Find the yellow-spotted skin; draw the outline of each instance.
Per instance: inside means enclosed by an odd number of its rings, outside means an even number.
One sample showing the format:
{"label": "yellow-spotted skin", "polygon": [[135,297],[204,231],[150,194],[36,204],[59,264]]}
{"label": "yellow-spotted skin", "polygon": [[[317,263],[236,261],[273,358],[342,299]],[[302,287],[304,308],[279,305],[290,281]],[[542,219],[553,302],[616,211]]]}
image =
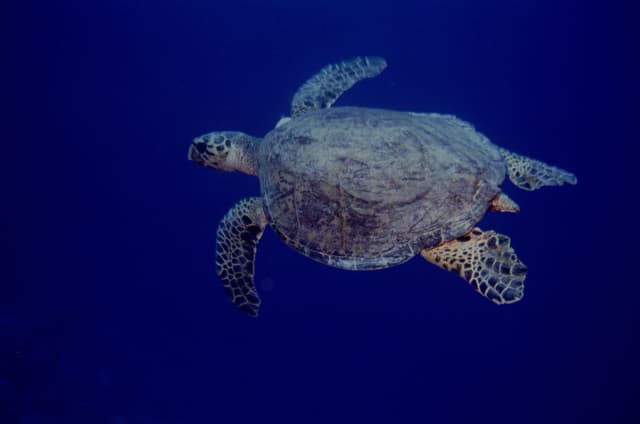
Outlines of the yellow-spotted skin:
{"label": "yellow-spotted skin", "polygon": [[485,232],[475,227],[471,232],[465,235],[444,243],[436,248],[422,250],[421,255],[428,261],[446,270],[454,272],[470,283],[476,291],[497,304],[513,303],[523,298],[524,282],[527,272],[527,268],[517,257],[510,245],[509,237],[491,231]]}
{"label": "yellow-spotted skin", "polygon": [[205,134],[195,138],[189,148],[188,159],[200,165],[218,170],[229,171],[239,171],[252,175],[256,175],[256,164],[255,151],[258,143],[258,139],[237,131],[218,131]]}

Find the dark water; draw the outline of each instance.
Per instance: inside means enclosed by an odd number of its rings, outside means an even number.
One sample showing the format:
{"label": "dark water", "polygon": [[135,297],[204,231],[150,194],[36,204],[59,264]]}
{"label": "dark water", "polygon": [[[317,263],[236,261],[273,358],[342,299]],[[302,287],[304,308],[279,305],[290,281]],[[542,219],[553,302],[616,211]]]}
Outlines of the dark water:
{"label": "dark water", "polygon": [[[0,423],[340,423],[344,422],[453,423],[613,423],[640,422],[638,295],[635,236],[637,114],[637,15],[630,2],[467,0],[406,2],[334,1],[107,1],[27,1],[5,7],[4,100],[8,107],[3,146],[3,239],[5,248],[0,300]],[[215,229],[220,218],[237,200],[260,191],[256,178],[201,169],[185,159],[191,137],[216,129],[237,129],[261,137],[287,110],[296,87],[325,64],[366,53],[386,57],[390,67],[379,77],[359,84],[341,98],[340,104],[454,114],[471,122],[497,144],[569,169],[579,177],[579,185],[524,192],[505,182],[505,191],[522,206],[520,215],[489,214],[480,225],[510,235],[515,250],[530,269],[524,301],[499,308],[478,295],[464,281],[417,258],[400,267],[374,272],[348,272],[324,267],[291,251],[269,230],[259,245],[256,280],[263,302],[260,319],[249,319],[226,300],[213,269]]]}

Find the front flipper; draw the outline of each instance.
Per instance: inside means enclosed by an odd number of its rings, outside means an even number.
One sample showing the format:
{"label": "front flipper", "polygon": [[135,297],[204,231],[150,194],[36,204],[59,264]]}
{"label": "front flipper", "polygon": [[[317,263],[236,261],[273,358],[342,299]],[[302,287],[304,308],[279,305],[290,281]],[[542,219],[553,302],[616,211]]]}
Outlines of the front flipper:
{"label": "front flipper", "polygon": [[500,148],[501,153],[507,163],[507,170],[509,178],[513,184],[522,189],[529,191],[535,190],[544,186],[558,186],[566,183],[574,185],[578,182],[575,175],[569,172],[537,160],[513,153],[506,149]]}
{"label": "front flipper", "polygon": [[252,317],[257,316],[260,303],[260,299],[256,291],[254,283],[254,263],[257,243],[263,234],[267,221],[263,208],[262,198],[247,198],[242,200],[229,210],[218,226],[216,245],[216,271],[223,284],[225,292],[236,306]]}
{"label": "front flipper", "polygon": [[470,233],[432,249],[423,249],[420,254],[428,261],[446,270],[457,272],[461,277],[467,281],[481,294],[498,304],[513,303],[523,298],[524,281],[528,268],[518,259],[510,245],[509,237],[491,231],[485,232],[475,227]]}
{"label": "front flipper", "polygon": [[293,97],[290,114],[294,117],[310,111],[329,107],[347,90],[362,79],[375,77],[383,71],[387,65],[385,60],[379,57],[358,57],[336,64],[327,65],[300,87]]}

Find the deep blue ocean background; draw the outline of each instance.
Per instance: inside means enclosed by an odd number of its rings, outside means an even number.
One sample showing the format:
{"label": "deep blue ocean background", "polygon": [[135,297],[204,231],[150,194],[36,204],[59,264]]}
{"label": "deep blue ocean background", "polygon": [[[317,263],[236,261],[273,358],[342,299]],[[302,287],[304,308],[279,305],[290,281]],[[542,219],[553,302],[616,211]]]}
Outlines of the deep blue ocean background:
{"label": "deep blue ocean background", "polygon": [[[638,7],[631,1],[525,0],[373,1],[182,1],[112,0],[106,2],[25,0],[3,4],[4,129],[1,174],[3,263],[0,290],[0,424],[91,423],[101,424],[176,423],[640,423],[639,296],[636,203],[638,199]],[[187,149],[193,136],[219,129],[235,129],[261,137],[287,112],[295,88],[326,64],[359,55],[383,55],[390,65],[380,77],[357,84],[337,104],[453,114],[470,122],[497,144],[573,171],[579,178],[578,185],[524,192],[505,181],[504,190],[522,206],[521,214],[488,214],[479,226],[509,235],[517,254],[529,267],[524,301],[500,308],[475,293],[465,281],[418,258],[396,268],[370,272],[349,272],[325,267],[293,252],[268,229],[258,248],[256,280],[263,302],[260,318],[250,319],[230,305],[213,270],[215,232],[219,219],[239,199],[260,193],[257,178],[208,170],[187,161]]]}

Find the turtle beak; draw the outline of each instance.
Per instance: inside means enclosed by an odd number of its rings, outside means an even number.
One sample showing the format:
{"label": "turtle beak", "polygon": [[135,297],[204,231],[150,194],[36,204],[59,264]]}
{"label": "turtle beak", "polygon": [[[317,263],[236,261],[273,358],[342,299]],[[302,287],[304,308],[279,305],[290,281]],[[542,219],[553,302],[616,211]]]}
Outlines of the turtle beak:
{"label": "turtle beak", "polygon": [[189,148],[188,155],[188,159],[198,164],[203,164],[204,162],[203,153],[205,153],[207,149],[207,141],[201,138],[194,139]]}

